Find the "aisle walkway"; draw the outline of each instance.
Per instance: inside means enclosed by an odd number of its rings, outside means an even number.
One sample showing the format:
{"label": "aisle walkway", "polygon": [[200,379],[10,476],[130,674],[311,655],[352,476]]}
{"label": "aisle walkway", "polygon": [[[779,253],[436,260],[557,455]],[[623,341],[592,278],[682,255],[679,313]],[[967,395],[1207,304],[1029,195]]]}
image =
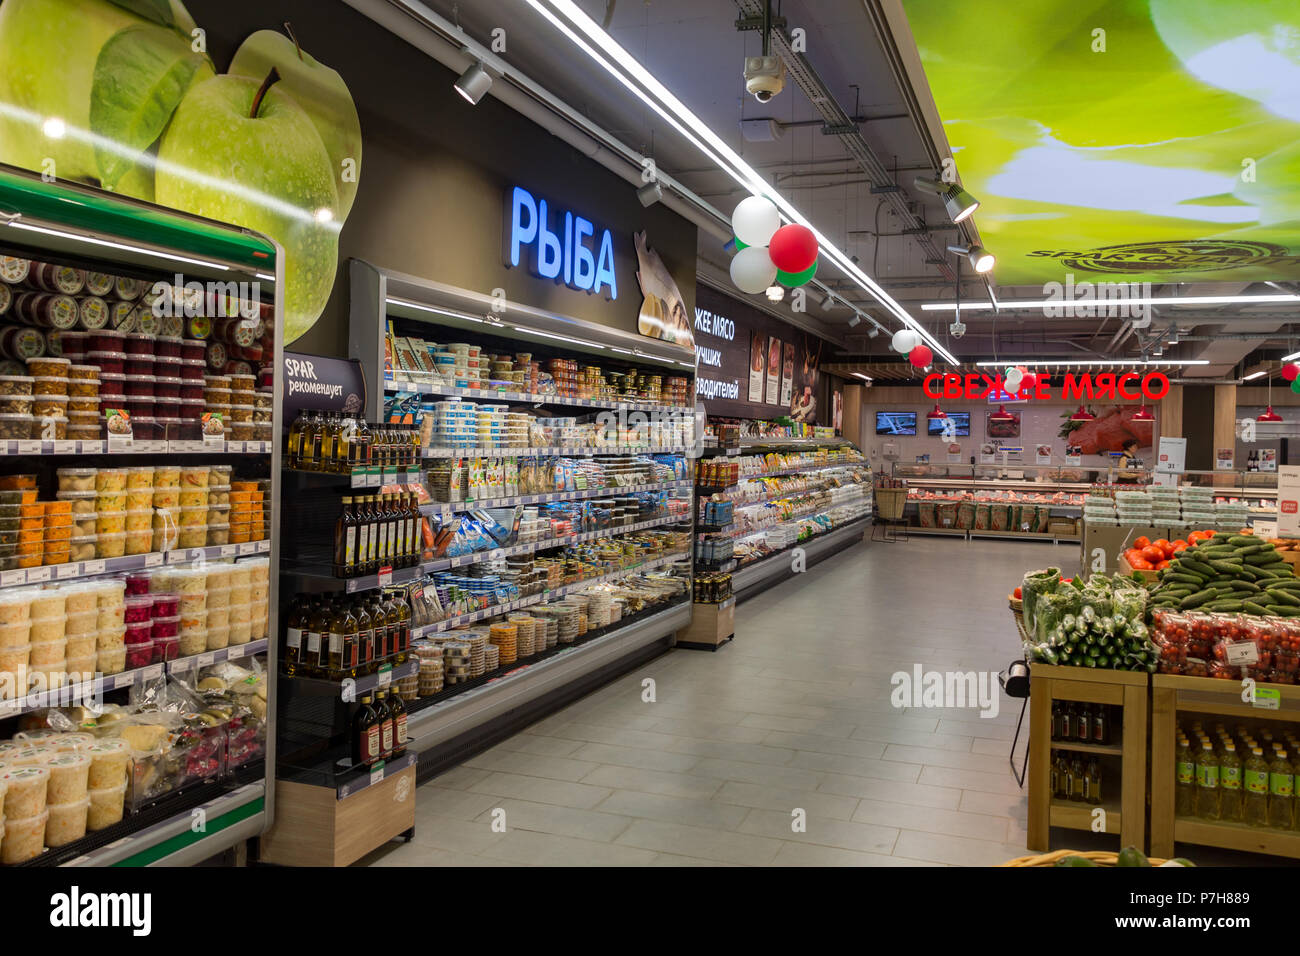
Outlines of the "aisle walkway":
{"label": "aisle walkway", "polygon": [[[715,653],[675,649],[419,788],[414,842],[382,850],[369,859],[377,865],[990,865],[1024,854],[1026,799],[1011,776],[1006,759],[1020,704],[1002,697],[997,717],[981,718],[977,709],[895,708],[891,703],[891,674],[914,669],[997,672],[1010,661],[1018,646],[1005,598],[1027,568],[1078,561],[1074,547],[996,541],[963,544],[917,537],[908,543],[860,545],[739,606],[736,640]],[[642,681],[654,680],[655,702],[642,702]],[[505,810],[506,833],[492,832],[496,810]],[[803,832],[794,832],[798,809],[807,816]]]}

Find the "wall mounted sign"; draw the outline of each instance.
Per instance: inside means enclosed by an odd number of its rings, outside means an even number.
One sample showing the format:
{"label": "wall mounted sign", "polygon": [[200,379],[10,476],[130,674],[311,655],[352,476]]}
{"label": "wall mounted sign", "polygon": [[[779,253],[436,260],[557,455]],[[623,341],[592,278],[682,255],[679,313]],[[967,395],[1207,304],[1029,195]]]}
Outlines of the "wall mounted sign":
{"label": "wall mounted sign", "polygon": [[739,378],[734,376],[726,377],[724,370],[724,357],[730,350],[736,336],[736,324],[732,319],[696,306],[694,327],[697,359],[697,395],[706,399],[716,398],[734,401],[740,399]]}
{"label": "wall mounted sign", "polygon": [[638,332],[643,335],[674,343],[689,348],[694,346],[694,337],[683,298],[677,285],[658,253],[647,245],[646,232],[633,234],[638,262],[637,280],[643,295],[643,300],[638,316]]}
{"label": "wall mounted sign", "polygon": [[[1170,386],[1168,377],[1162,373],[1123,373],[1076,374],[1066,373],[1059,391],[1054,394],[1047,376],[1036,377],[1034,387],[1024,386],[1016,394],[1020,400],[1035,399],[1041,401],[1115,401],[1120,400],[1158,402],[1168,393]],[[927,397],[935,400],[948,399],[982,400],[991,395],[1006,395],[1001,375],[970,373],[964,375],[932,373],[923,379],[923,391]],[[1004,398],[989,398],[990,402],[1006,403]]]}
{"label": "wall mounted sign", "polygon": [[284,358],[283,421],[286,429],[303,409],[359,414],[365,406],[366,386],[364,373],[360,361],[286,352]]}
{"label": "wall mounted sign", "polygon": [[598,230],[591,221],[571,211],[559,209],[521,187],[515,186],[508,192],[505,207],[505,262],[510,267],[523,266],[532,274],[559,282],[571,288],[592,293],[604,293],[610,301],[617,298],[612,235],[609,229]]}

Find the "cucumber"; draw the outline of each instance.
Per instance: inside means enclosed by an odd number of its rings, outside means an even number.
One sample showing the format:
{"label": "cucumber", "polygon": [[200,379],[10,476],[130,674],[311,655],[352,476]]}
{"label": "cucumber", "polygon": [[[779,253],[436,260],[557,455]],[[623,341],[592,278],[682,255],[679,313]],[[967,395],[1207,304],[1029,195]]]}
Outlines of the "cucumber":
{"label": "cucumber", "polygon": [[1200,574],[1207,576],[1212,576],[1214,572],[1212,568],[1206,562],[1199,559],[1199,557],[1189,557],[1185,551],[1182,555],[1175,563],[1183,571]]}
{"label": "cucumber", "polygon": [[1269,613],[1266,606],[1261,605],[1249,600],[1242,601],[1242,610],[1247,613],[1263,616]]}
{"label": "cucumber", "polygon": [[1260,540],[1250,535],[1232,535],[1229,539],[1229,543],[1238,546],[1263,546]]}
{"label": "cucumber", "polygon": [[1241,611],[1243,608],[1243,602],[1238,600],[1220,600],[1204,605],[1205,609],[1218,612],[1226,612]]}
{"label": "cucumber", "polygon": [[1237,555],[1243,557],[1257,553],[1261,553],[1266,550],[1266,546],[1261,544],[1255,544],[1247,546],[1241,546],[1237,548]]}
{"label": "cucumber", "polygon": [[1225,560],[1210,560],[1211,567],[1225,574],[1236,576],[1240,574],[1242,566],[1239,562]]}
{"label": "cucumber", "polygon": [[1285,590],[1293,590],[1300,591],[1300,580],[1294,579],[1272,579],[1269,583],[1270,588],[1276,587]]}
{"label": "cucumber", "polygon": [[1249,580],[1259,580],[1261,576],[1256,568],[1250,565],[1244,565],[1241,573],[1242,579]]}
{"label": "cucumber", "polygon": [[1257,554],[1246,555],[1242,560],[1247,564],[1258,567],[1279,564],[1285,564],[1285,562],[1276,551],[1264,551]]}
{"label": "cucumber", "polygon": [[1266,607],[1270,614],[1281,616],[1290,617],[1300,616],[1300,608],[1287,605],[1270,605]]}
{"label": "cucumber", "polygon": [[1255,582],[1238,579],[1233,581],[1230,586],[1235,590],[1249,592],[1258,592],[1262,589]]}
{"label": "cucumber", "polygon": [[1213,590],[1207,589],[1193,594],[1182,599],[1179,603],[1179,608],[1185,610],[1197,607],[1215,598],[1217,593]]}
{"label": "cucumber", "polygon": [[1274,567],[1263,567],[1248,565],[1256,575],[1256,581],[1266,582],[1270,580],[1284,577],[1293,577],[1289,574],[1284,574],[1280,568]]}
{"label": "cucumber", "polygon": [[1300,596],[1286,590],[1270,588],[1265,593],[1267,597],[1275,605],[1284,605],[1300,607]]}
{"label": "cucumber", "polygon": [[1177,583],[1184,583],[1203,587],[1207,579],[1199,574],[1192,574],[1179,572],[1166,574],[1162,580],[1166,582]]}
{"label": "cucumber", "polygon": [[1229,558],[1233,556],[1237,553],[1235,548],[1228,546],[1221,547],[1212,547],[1199,550],[1197,555],[1198,559],[1209,561],[1218,558]]}

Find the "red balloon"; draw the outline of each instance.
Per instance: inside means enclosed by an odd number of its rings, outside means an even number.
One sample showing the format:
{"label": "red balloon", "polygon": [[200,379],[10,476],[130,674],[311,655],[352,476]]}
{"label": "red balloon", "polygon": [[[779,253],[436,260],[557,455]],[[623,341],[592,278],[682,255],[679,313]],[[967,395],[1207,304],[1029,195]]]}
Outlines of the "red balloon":
{"label": "red balloon", "polygon": [[1300,373],[1300,366],[1295,363],[1288,363],[1282,367],[1281,372],[1282,378],[1288,382],[1295,381]]}
{"label": "red balloon", "polygon": [[933,358],[933,354],[930,348],[924,345],[918,345],[911,350],[909,354],[909,360],[914,367],[923,368],[931,364]]}
{"label": "red balloon", "polygon": [[1036,382],[1036,378],[1033,373],[1025,372],[1022,376],[1022,390],[1032,389]]}
{"label": "red balloon", "polygon": [[789,224],[778,229],[769,242],[768,250],[772,262],[781,270],[788,273],[800,273],[810,268],[817,261],[818,251],[818,243],[812,230],[799,224]]}

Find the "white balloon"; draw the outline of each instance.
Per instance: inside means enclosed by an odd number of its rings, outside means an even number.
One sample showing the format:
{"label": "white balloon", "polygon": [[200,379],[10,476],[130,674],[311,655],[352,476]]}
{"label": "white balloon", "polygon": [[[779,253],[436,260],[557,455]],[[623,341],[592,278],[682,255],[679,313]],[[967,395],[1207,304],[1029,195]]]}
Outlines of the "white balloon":
{"label": "white balloon", "polygon": [[733,212],[732,223],[734,235],[749,247],[766,246],[781,224],[780,215],[776,206],[768,199],[758,196],[750,196],[739,203]]}
{"label": "white balloon", "polygon": [[771,260],[766,246],[750,246],[736,253],[730,264],[730,275],[737,288],[744,292],[752,294],[762,293],[776,281],[777,267]]}
{"label": "white balloon", "polygon": [[1011,394],[1016,394],[1020,389],[1022,383],[1023,377],[1022,373],[1017,369],[1013,368],[1005,379],[1005,383],[1006,391]]}
{"label": "white balloon", "polygon": [[919,337],[912,329],[901,329],[893,335],[891,345],[894,351],[904,354],[910,353],[919,343]]}

